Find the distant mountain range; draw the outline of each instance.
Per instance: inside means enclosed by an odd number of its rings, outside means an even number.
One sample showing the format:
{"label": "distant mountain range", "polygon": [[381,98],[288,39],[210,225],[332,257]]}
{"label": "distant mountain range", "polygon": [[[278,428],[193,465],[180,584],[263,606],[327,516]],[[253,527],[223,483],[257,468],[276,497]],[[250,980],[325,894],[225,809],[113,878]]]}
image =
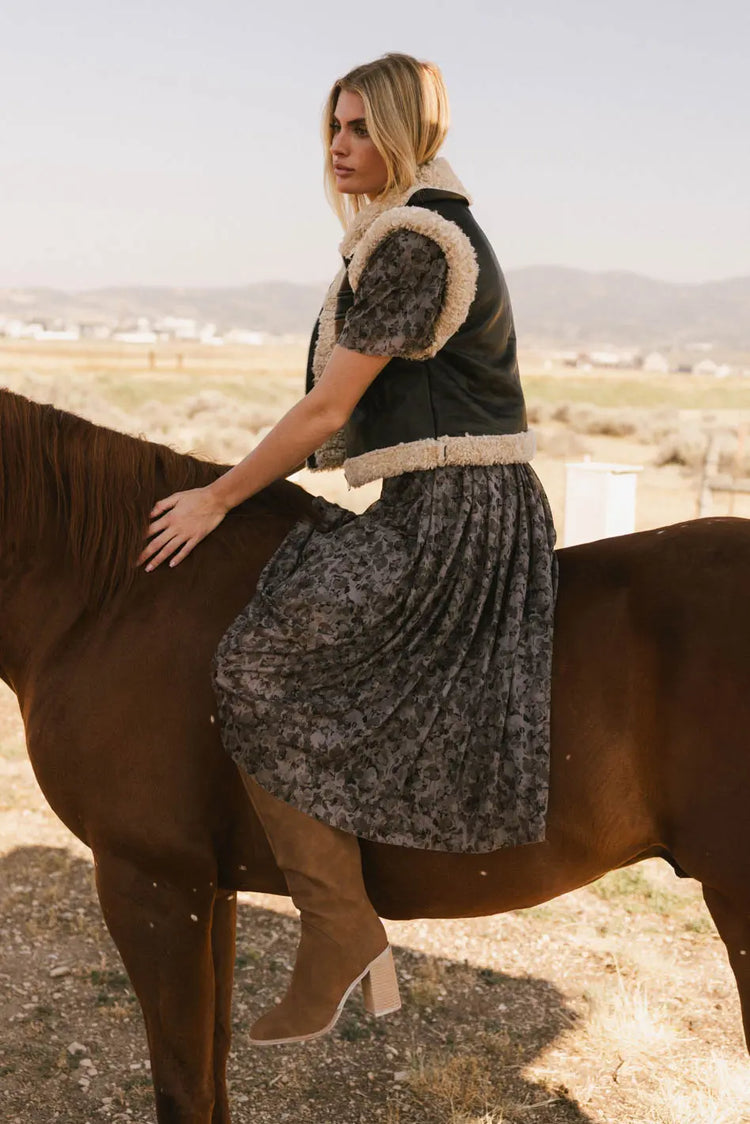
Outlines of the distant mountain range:
{"label": "distant mountain range", "polygon": [[671,283],[628,272],[593,272],[553,266],[535,266],[509,271],[507,277],[520,340],[566,345],[573,347],[595,342],[646,348],[679,349],[699,342],[711,342],[722,351],[750,352],[750,276],[700,283]]}
{"label": "distant mountain range", "polygon": [[[580,347],[606,343],[626,347],[670,349],[710,341],[718,351],[750,352],[750,276],[693,284],[659,281],[630,272],[592,272],[556,266],[535,266],[506,271],[521,345]],[[47,288],[0,289],[0,316],[80,323],[122,324],[143,317],[153,320],[166,316],[180,316],[216,324],[219,334],[236,327],[278,334],[308,334],[325,293],[325,285],[269,282],[222,288],[121,287],[69,292]]]}
{"label": "distant mountain range", "polygon": [[144,317],[152,321],[168,316],[191,318],[203,323],[215,323],[220,334],[234,328],[261,331],[276,334],[303,334],[310,331],[325,292],[325,286],[272,281],[235,287],[189,288],[137,286],[104,288],[72,292],[50,288],[0,289],[0,317],[16,317],[27,320],[37,317],[45,321],[63,321],[67,323],[123,325]]}

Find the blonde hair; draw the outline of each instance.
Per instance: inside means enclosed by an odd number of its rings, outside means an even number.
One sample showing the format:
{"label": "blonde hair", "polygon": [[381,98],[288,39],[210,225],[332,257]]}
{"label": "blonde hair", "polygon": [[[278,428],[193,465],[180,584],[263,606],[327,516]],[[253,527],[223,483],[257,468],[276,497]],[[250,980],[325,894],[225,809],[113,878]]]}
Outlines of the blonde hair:
{"label": "blonde hair", "polygon": [[325,149],[324,190],[329,203],[346,230],[354,216],[371,200],[365,195],[355,194],[344,196],[337,191],[330,148],[333,136],[333,117],[340,90],[346,90],[358,94],[363,101],[367,130],[387,168],[387,181],[380,195],[405,189],[415,180],[417,168],[434,157],[442,145],[450,124],[450,111],[446,86],[439,67],[432,62],[419,60],[409,55],[390,52],[371,62],[356,67],[334,82],[326,101],[322,123],[322,137]]}

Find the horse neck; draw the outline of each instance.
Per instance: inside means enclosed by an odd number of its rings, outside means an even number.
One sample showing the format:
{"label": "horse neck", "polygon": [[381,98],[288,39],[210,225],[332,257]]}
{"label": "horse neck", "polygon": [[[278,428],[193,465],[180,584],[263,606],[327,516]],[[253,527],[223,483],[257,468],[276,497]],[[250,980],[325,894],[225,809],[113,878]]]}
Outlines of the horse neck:
{"label": "horse neck", "polygon": [[83,504],[70,502],[70,480],[85,479],[80,454],[98,427],[48,406],[42,405],[0,389],[0,674],[18,693],[28,676],[28,672],[86,609],[85,591],[71,559],[70,542],[80,541],[87,514]]}
{"label": "horse neck", "polygon": [[33,671],[49,654],[62,637],[86,611],[81,590],[69,565],[65,561],[58,533],[45,534],[31,546],[14,557],[9,567],[0,566],[0,675],[20,697]]}
{"label": "horse neck", "polygon": [[[102,612],[116,612],[136,580],[136,562],[148,529],[148,514],[157,498],[178,491],[205,485],[223,472],[226,466],[205,463],[144,440],[120,434],[0,389],[0,675],[17,688],[62,637],[86,613],[88,622],[102,621]],[[300,517],[316,519],[311,496],[289,481],[279,480],[251,500],[245,515],[272,515],[280,531]]]}

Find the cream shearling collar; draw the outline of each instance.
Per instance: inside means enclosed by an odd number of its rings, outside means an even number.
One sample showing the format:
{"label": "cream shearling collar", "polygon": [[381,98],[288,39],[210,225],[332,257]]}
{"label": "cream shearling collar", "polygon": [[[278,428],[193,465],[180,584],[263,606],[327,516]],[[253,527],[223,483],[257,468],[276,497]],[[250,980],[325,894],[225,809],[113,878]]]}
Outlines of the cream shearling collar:
{"label": "cream shearling collar", "polygon": [[415,181],[405,189],[391,191],[381,198],[375,200],[363,207],[352,221],[339,246],[340,253],[347,258],[351,255],[362,237],[375,219],[385,211],[391,208],[403,206],[413,194],[424,188],[434,188],[452,191],[465,197],[470,206],[472,198],[451,167],[446,158],[437,156],[426,163],[417,167]]}

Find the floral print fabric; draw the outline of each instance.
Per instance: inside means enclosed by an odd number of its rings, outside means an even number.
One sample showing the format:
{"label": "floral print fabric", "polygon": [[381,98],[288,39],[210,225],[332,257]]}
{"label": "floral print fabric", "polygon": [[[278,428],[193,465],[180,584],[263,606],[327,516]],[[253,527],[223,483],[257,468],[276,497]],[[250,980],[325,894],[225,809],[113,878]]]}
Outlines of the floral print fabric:
{"label": "floral print fabric", "polygon": [[447,273],[447,260],[441,247],[431,238],[407,228],[400,228],[388,235],[376,246],[363,271],[351,306],[348,310],[337,341],[343,347],[369,355],[408,356],[412,351],[426,349],[433,341],[434,325],[443,303]]}
{"label": "floral print fabric", "polygon": [[544,840],[548,791],[550,689],[553,617],[557,578],[554,525],[541,484],[529,464],[446,467],[386,478],[380,499],[359,515],[321,498],[315,500],[324,525],[295,524],[261,574],[254,597],[225,633],[214,657],[213,674],[224,747],[269,792],[322,821],[372,841],[445,851],[482,852]]}

